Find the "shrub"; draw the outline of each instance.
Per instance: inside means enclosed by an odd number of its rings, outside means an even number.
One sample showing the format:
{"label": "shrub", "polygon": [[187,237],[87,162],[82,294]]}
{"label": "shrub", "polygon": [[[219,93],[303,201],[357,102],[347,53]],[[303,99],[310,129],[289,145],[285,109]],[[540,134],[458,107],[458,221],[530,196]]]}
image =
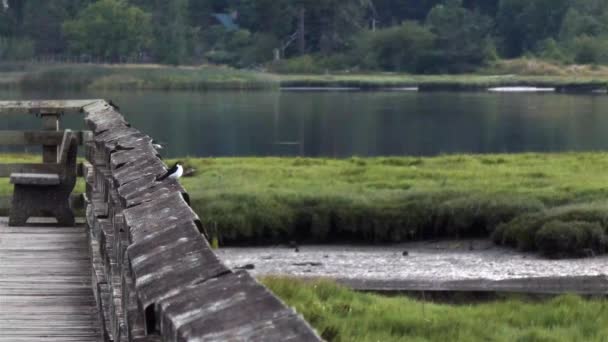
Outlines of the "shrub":
{"label": "shrub", "polygon": [[361,56],[363,65],[368,68],[373,69],[379,69],[395,71],[405,71],[412,72],[416,71],[421,62],[421,57],[428,54],[434,45],[435,35],[426,28],[414,22],[406,22],[402,25],[379,30],[374,32],[365,32],[358,40],[357,54]]}
{"label": "shrub", "polygon": [[[540,239],[538,233],[545,228],[547,224],[554,222],[578,223],[571,226],[574,231],[582,223],[597,225],[605,230],[608,225],[608,209],[606,203],[584,203],[586,204],[569,205],[554,208],[540,212],[521,215],[507,223],[499,225],[492,235],[492,239],[497,243],[517,248],[526,251],[542,250],[546,254],[554,252],[551,246],[556,246],[556,242],[551,242],[547,234],[548,231],[555,232],[558,228],[549,228],[543,233]],[[593,230],[594,241],[591,247],[584,245],[574,245],[577,246],[585,246],[578,249],[576,253],[571,250],[565,251],[565,255],[571,255],[585,250],[591,248],[596,254],[605,253],[605,235],[599,235]],[[543,244],[543,248],[540,247],[539,242]],[[562,232],[566,228],[559,228]],[[585,230],[590,230],[587,228],[579,228]],[[549,226],[555,226],[554,223]]]}
{"label": "shrub", "polygon": [[597,222],[592,223],[577,221],[566,222],[560,221],[552,221],[545,224],[536,234],[535,241],[540,252],[545,255],[553,257],[570,256],[587,256],[605,253],[608,245],[608,240],[605,229]]}
{"label": "shrub", "polygon": [[31,59],[34,55],[34,43],[31,39],[10,38],[0,37],[0,60],[4,60],[15,61]]}
{"label": "shrub", "polygon": [[310,55],[304,55],[299,57],[281,60],[272,64],[271,69],[275,72],[289,74],[315,74],[322,73],[325,69]]}
{"label": "shrub", "polygon": [[441,216],[443,217],[443,225],[448,230],[447,234],[451,236],[472,236],[483,237],[487,236],[495,230],[501,223],[508,222],[515,218],[528,213],[538,212],[544,209],[544,205],[539,200],[517,196],[498,196],[494,195],[488,196],[468,196],[454,199],[444,203],[442,206]]}
{"label": "shrub", "polygon": [[574,54],[574,62],[581,64],[599,64],[608,61],[608,44],[606,44],[605,40],[600,38],[583,35],[575,38],[572,45],[572,49]]}

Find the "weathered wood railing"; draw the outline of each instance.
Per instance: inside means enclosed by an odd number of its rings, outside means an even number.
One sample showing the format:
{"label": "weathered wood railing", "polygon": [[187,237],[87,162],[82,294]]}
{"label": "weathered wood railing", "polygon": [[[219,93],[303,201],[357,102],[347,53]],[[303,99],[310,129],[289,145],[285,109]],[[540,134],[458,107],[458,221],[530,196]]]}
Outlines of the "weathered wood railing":
{"label": "weathered wood railing", "polygon": [[94,133],[93,140],[86,145],[86,156],[90,163],[86,168],[87,192],[87,222],[91,229],[92,277],[94,290],[103,321],[106,341],[231,341],[235,340],[258,341],[310,341],[321,340],[307,323],[246,272],[233,272],[217,259],[203,235],[200,220],[190,207],[188,195],[178,182],[170,179],[159,181],[155,179],[167,170],[151,143],[152,139],[129,125],[115,107],[102,100],[83,105],[87,125]]}

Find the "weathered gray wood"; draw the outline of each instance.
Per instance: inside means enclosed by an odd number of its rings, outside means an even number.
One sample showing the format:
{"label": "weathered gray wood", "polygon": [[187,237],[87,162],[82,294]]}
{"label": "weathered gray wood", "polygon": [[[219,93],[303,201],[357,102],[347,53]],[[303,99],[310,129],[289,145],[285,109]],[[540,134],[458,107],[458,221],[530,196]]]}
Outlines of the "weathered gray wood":
{"label": "weathered gray wood", "polygon": [[[61,173],[63,168],[59,165],[54,163],[43,164],[29,163],[8,163],[6,164],[0,164],[0,177],[9,177],[13,173],[50,173],[57,174]],[[79,163],[76,171],[78,176],[84,176],[83,164]]]}
{"label": "weathered gray wood", "polygon": [[[92,276],[98,305],[101,309],[105,338],[123,341],[176,341],[199,340],[219,341],[230,340],[272,341],[276,340],[315,341],[321,340],[307,323],[246,274],[231,276],[231,271],[217,259],[207,241],[200,233],[200,220],[190,207],[187,194],[178,182],[173,180],[157,181],[157,177],[166,172],[166,167],[151,144],[151,138],[134,130],[113,107],[104,102],[99,102],[84,107],[85,121],[94,134],[93,142],[87,145],[86,155],[91,164],[87,171],[87,222],[91,228]],[[171,306],[160,311],[161,302]],[[167,322],[164,330],[160,322]],[[158,336],[159,329],[164,335]]]}
{"label": "weathered gray wood", "polygon": [[96,108],[94,112],[89,112],[86,106],[84,111],[89,114],[85,117],[85,121],[96,136],[106,131],[114,129],[121,129],[130,125],[127,122],[113,107],[108,104],[103,104],[100,108]]}
{"label": "weathered gray wood", "polygon": [[58,174],[62,171],[62,167],[56,163],[50,164],[21,163],[12,163],[10,164],[0,164],[0,177],[10,177],[10,174],[15,173],[43,173]]}
{"label": "weathered gray wood", "polygon": [[[49,114],[45,113],[41,115],[43,125],[43,129],[47,131],[59,131],[59,114]],[[55,163],[57,159],[57,145],[52,144],[50,145],[43,145],[43,163]]]}
{"label": "weathered gray wood", "polygon": [[128,208],[156,199],[167,196],[173,193],[180,193],[188,205],[190,202],[189,195],[177,180],[167,178],[161,181],[156,181],[156,175],[149,175],[138,180],[130,182],[122,186],[118,189],[118,193],[123,200],[123,206]]}
{"label": "weathered gray wood", "polygon": [[[58,145],[61,143],[64,133],[57,131],[0,131],[0,145]],[[82,145],[87,138],[89,131],[76,131],[75,134],[79,145]]]}
{"label": "weathered gray wood", "polygon": [[42,186],[53,185],[60,185],[60,178],[58,174],[52,174],[30,173],[14,173],[10,175],[10,184],[31,185],[38,185]]}
{"label": "weathered gray wood", "polygon": [[[85,208],[85,204],[83,196],[83,194],[72,194],[69,199],[71,208],[79,210]],[[12,196],[0,196],[0,210],[8,211],[10,209],[12,200]]]}
{"label": "weathered gray wood", "polygon": [[159,310],[162,318],[160,331],[164,341],[272,341],[276,340],[287,341],[316,341],[320,340],[312,328],[303,322],[293,310],[288,308],[268,290],[256,282],[246,271],[222,276],[200,284],[190,286],[174,296],[168,297],[162,300],[159,305]]}
{"label": "weathered gray wood", "polygon": [[66,167],[68,167],[67,162],[68,155],[70,151],[70,147],[74,142],[75,136],[71,130],[66,129],[64,132],[61,143],[57,148],[57,152],[58,154],[56,159],[56,163]]}
{"label": "weathered gray wood", "polygon": [[200,221],[197,214],[189,207],[183,198],[180,193],[173,193],[166,196],[162,196],[152,201],[144,203],[138,206],[124,210],[125,221],[129,229],[129,240],[134,243],[141,240],[160,229],[184,223]]}
{"label": "weathered gray wood", "polygon": [[211,250],[206,242],[199,233],[197,228],[193,223],[177,225],[156,231],[128,248],[127,252],[133,274],[139,307],[147,308],[167,296],[173,294],[180,289],[194,283],[199,283],[229,272],[228,268],[221,263]]}
{"label": "weathered gray wood", "polygon": [[14,175],[10,180],[15,184],[9,220],[9,225],[18,226],[24,226],[29,217],[51,215],[56,218],[59,224],[68,226],[74,224],[74,214],[70,206],[70,195],[74,188],[76,181],[76,173],[77,143],[71,131],[67,130],[64,133],[64,138],[62,143],[60,156],[61,158],[60,163],[53,164],[60,168],[58,175],[60,182],[56,184],[50,184],[52,177],[45,173],[45,176],[38,177],[26,176],[23,173]]}
{"label": "weathered gray wood", "polygon": [[93,99],[91,100],[44,100],[22,101],[0,101],[0,113],[5,115],[24,114],[54,113],[71,114],[78,114],[82,113],[84,107],[94,105],[100,103],[105,103],[105,101],[97,99]]}
{"label": "weathered gray wood", "polygon": [[100,331],[93,294],[90,287],[89,255],[86,248],[74,248],[86,246],[87,238],[84,227],[62,227],[32,226],[15,228],[7,226],[7,218],[0,218],[0,341],[99,341]]}

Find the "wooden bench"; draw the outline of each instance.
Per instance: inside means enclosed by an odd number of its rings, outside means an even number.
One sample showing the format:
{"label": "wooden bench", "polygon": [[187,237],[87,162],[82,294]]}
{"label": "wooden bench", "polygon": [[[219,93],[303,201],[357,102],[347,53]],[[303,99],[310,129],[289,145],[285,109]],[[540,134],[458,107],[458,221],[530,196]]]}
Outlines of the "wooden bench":
{"label": "wooden bench", "polygon": [[55,217],[61,226],[74,226],[74,215],[70,205],[70,196],[76,184],[77,172],[77,155],[78,141],[73,131],[67,130],[63,133],[63,139],[57,151],[57,158],[56,163],[40,164],[38,170],[24,168],[22,172],[14,172],[10,174],[10,182],[15,185],[9,217],[9,226],[24,226],[28,218],[36,216],[50,216]]}

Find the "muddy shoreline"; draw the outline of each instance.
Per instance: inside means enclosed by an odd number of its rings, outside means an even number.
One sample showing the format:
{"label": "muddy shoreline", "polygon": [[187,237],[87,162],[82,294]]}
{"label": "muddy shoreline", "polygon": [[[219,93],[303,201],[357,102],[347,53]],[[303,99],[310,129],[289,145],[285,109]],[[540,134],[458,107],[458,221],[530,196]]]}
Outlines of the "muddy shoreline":
{"label": "muddy shoreline", "polygon": [[343,246],[299,246],[297,251],[292,247],[280,247],[222,248],[217,251],[217,255],[232,268],[243,267],[256,276],[277,275],[311,278],[331,278],[356,289],[386,291],[489,291],[555,293],[572,292],[589,294],[608,293],[608,256],[580,259],[550,260],[533,253],[523,253],[496,246],[486,240],[458,240],[401,244],[381,247]]}

